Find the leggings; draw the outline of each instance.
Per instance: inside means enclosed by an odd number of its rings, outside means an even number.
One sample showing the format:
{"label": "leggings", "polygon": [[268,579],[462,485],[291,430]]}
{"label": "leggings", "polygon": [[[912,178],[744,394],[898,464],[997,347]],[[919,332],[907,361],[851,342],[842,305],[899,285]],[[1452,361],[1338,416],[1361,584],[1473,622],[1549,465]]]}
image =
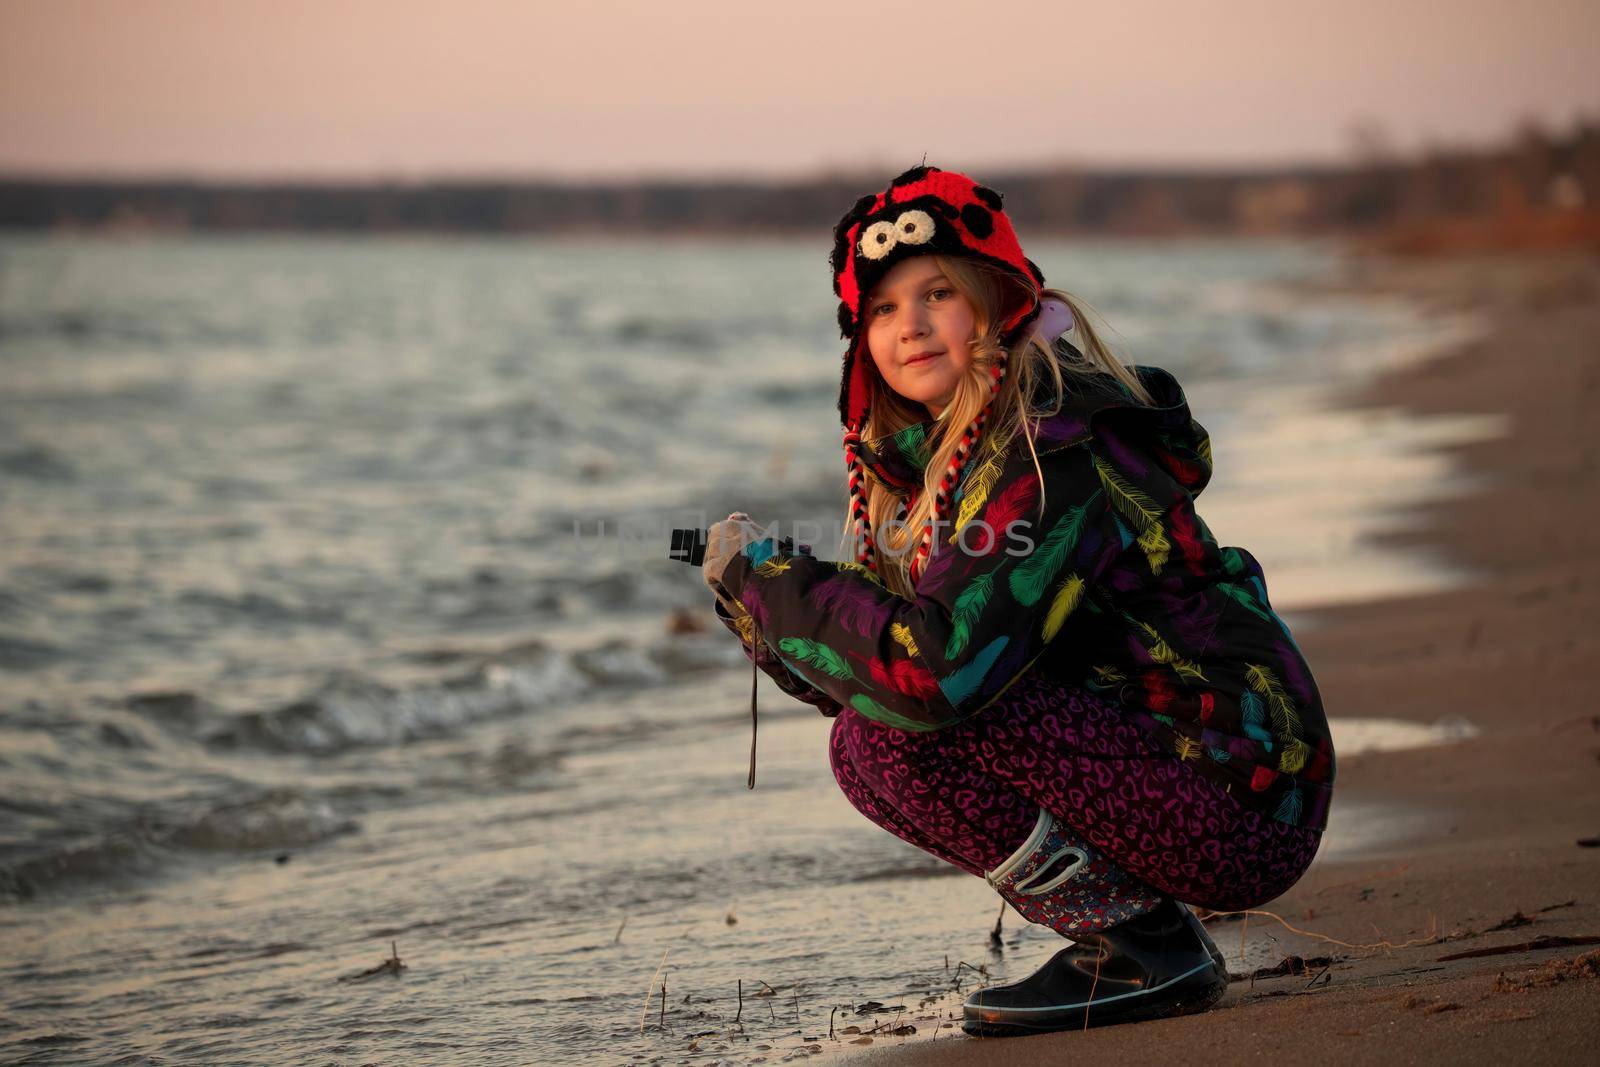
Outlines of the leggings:
{"label": "leggings", "polygon": [[931,732],[908,732],[878,724],[847,707],[836,716],[831,733],[830,758],[835,777],[850,802],[870,820],[909,843],[977,876],[997,867],[1021,847],[1044,808],[1099,849],[1133,877],[1182,902],[1216,910],[1256,908],[1286,891],[1307,870],[1320,844],[1321,831],[1288,825],[1247,807],[1123,718],[1115,705],[1084,690],[1029,673],[985,710],[954,726]]}

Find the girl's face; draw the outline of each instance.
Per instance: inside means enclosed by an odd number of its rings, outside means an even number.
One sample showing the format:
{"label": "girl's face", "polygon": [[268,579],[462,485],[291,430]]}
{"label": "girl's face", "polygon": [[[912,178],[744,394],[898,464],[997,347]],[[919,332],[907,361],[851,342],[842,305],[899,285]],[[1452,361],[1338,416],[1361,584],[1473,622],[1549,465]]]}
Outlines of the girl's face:
{"label": "girl's face", "polygon": [[892,267],[865,302],[867,342],[874,363],[888,387],[909,400],[920,403],[936,418],[953,399],[958,385],[972,363],[971,345],[976,322],[973,304],[950,283],[932,256],[922,255],[905,260]]}

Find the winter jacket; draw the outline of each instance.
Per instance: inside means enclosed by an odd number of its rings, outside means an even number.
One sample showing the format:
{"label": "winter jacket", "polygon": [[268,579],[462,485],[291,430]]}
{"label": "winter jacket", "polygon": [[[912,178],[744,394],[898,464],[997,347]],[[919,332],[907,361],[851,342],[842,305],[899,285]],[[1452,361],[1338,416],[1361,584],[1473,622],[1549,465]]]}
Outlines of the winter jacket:
{"label": "winter jacket", "polygon": [[[720,618],[746,641],[759,632],[754,661],[786,692],[832,715],[846,706],[883,725],[910,731],[937,730],[979,713],[1028,671],[1040,671],[1113,699],[1133,722],[1251,807],[1289,824],[1324,829],[1336,767],[1327,722],[1309,666],[1269,600],[1262,568],[1245,549],[1219,546],[1192,503],[1211,478],[1210,444],[1175,379],[1161,368],[1135,367],[1155,405],[1143,406],[1115,378],[1071,379],[1062,411],[1036,425],[1035,456],[1020,433],[1001,455],[981,443],[952,499],[954,530],[942,529],[911,600],[895,594],[863,565],[779,552],[771,539],[752,543],[728,565],[721,582],[750,615]],[[868,474],[902,485],[926,466],[933,420],[862,444]]]}

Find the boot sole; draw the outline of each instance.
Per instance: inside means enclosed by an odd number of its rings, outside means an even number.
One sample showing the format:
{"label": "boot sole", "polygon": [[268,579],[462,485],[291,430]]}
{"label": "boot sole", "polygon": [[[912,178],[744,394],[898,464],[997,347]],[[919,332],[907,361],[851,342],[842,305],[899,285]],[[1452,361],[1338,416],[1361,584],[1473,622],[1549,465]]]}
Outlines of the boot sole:
{"label": "boot sole", "polygon": [[1199,1013],[1211,1008],[1226,993],[1227,977],[1210,961],[1151,989],[1072,1004],[1029,1008],[1013,1008],[964,1005],[963,1031],[971,1036],[990,1037],[1016,1036],[1079,1029]]}

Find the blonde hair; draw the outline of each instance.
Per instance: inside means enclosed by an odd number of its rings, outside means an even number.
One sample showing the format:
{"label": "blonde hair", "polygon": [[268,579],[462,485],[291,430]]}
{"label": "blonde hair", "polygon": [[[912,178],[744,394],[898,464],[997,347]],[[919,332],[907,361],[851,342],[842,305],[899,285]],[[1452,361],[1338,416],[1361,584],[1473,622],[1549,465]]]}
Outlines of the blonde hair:
{"label": "blonde hair", "polygon": [[[1004,353],[1007,359],[1006,373],[976,449],[965,462],[976,463],[978,449],[989,455],[1003,451],[1021,432],[1039,469],[1035,440],[1037,422],[1062,410],[1069,376],[1085,383],[1108,376],[1125,386],[1144,405],[1154,401],[1134,374],[1103,344],[1084,311],[1086,304],[1059,289],[1043,289],[1041,296],[1059,299],[1072,310],[1079,359],[1067,349],[1045,345],[1031,330],[1006,350],[999,345],[998,328],[1006,311],[1027,300],[1028,293],[1011,273],[973,257],[931,255],[950,282],[972,304],[976,317],[971,362],[947,409],[930,436],[923,485],[914,506],[895,524],[903,499],[869,478],[862,481],[869,526],[876,541],[879,574],[887,586],[907,599],[915,597],[908,569],[923,530],[932,515],[938,486],[965,431],[987,404],[992,387],[991,366]],[[874,387],[861,435],[864,440],[885,436],[929,419],[927,408],[889,389],[864,346],[856,358],[864,360]],[[1043,408],[1031,406],[1040,382],[1052,383],[1053,405]],[[852,545],[854,525],[847,510],[845,545]]]}

